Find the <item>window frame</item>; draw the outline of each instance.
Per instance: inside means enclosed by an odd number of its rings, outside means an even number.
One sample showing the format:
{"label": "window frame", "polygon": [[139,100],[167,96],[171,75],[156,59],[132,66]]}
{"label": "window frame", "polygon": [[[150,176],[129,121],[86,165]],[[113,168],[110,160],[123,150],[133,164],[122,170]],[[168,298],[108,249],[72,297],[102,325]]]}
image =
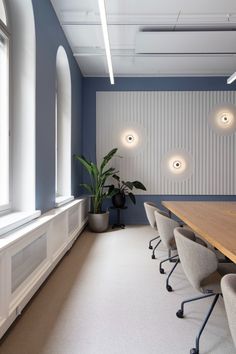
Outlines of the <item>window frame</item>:
{"label": "window frame", "polygon": [[[67,53],[64,47],[61,44],[57,49],[56,55],[55,97],[55,207],[59,207],[73,200],[71,180],[71,171],[72,165],[71,160],[71,140],[72,118],[72,84],[70,64]],[[66,86],[68,90],[64,90]],[[67,115],[64,114],[66,110]],[[67,94],[69,90],[70,94]]]}
{"label": "window frame", "polygon": [[[10,105],[10,34],[8,26],[0,19],[0,35],[5,39],[3,40],[7,43],[4,43],[6,54],[5,52],[6,58],[6,67],[7,71],[6,76],[6,87],[7,93],[6,102],[7,100],[6,107],[6,111],[8,123],[8,162],[7,160],[8,166],[8,186],[7,184],[8,192],[8,202],[9,203],[0,205],[0,216],[10,212],[12,205],[11,199],[12,193],[12,178],[11,173],[12,169],[11,158],[11,133],[10,135],[11,128]],[[2,1],[6,16],[6,22],[8,25],[8,20],[4,1],[0,0],[1,1]]]}

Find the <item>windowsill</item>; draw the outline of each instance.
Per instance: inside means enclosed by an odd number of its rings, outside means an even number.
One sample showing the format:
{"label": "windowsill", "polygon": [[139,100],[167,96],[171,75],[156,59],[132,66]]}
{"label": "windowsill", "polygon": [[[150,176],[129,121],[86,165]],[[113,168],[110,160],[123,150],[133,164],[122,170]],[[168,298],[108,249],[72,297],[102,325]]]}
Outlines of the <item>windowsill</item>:
{"label": "windowsill", "polygon": [[21,226],[31,221],[36,218],[37,218],[41,215],[41,211],[36,210],[38,211],[28,212],[22,212],[20,211],[16,212],[12,212],[6,215],[0,217],[0,236]]}
{"label": "windowsill", "polygon": [[68,203],[74,200],[74,196],[58,196],[57,198],[56,196],[55,207],[57,208],[63,206],[63,205]]}

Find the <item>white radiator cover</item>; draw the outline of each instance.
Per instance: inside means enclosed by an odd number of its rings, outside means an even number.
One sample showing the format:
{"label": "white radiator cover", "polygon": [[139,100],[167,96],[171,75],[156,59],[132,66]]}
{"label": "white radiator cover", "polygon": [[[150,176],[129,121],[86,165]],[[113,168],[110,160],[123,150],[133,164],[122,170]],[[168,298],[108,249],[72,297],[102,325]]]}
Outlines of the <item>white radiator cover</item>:
{"label": "white radiator cover", "polygon": [[[113,147],[121,146],[119,133],[126,127],[132,128],[140,134],[142,139],[140,148],[131,153],[125,148],[120,149],[123,159],[114,159],[112,163],[120,172],[121,177],[127,180],[141,180],[147,188],[147,193],[138,191],[138,194],[146,194],[161,195],[165,194],[188,195],[227,195],[236,194],[236,163],[235,159],[236,139],[236,134],[229,136],[219,136],[211,128],[208,123],[208,116],[215,104],[230,102],[236,104],[236,95],[235,91],[139,91],[131,92],[97,92],[96,101],[96,123],[97,159],[99,160]],[[166,153],[175,149],[183,149],[192,157],[192,173],[190,177],[183,181],[168,180],[161,172],[161,162]]]}
{"label": "white radiator cover", "polygon": [[11,261],[12,276],[11,277],[11,292],[13,293],[27,278],[47,257],[47,236],[48,235],[44,234],[33,241],[28,245],[12,256]]}
{"label": "white radiator cover", "polygon": [[4,334],[10,325],[21,312],[24,307],[56,265],[63,256],[71,247],[76,239],[83,229],[87,222],[88,206],[87,198],[75,200],[59,208],[54,209],[44,214],[40,217],[20,228],[7,234],[1,238],[0,257],[0,338]]}

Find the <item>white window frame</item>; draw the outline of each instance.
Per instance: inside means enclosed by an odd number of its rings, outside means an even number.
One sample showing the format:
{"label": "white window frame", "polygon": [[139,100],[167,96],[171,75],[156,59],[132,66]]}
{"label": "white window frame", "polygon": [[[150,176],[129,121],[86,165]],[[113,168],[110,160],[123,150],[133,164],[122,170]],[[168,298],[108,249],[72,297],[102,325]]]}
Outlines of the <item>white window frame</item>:
{"label": "white window frame", "polygon": [[72,88],[70,68],[69,61],[65,50],[62,45],[58,47],[56,59],[56,71],[55,94],[55,206],[58,207],[73,200],[75,198],[71,194],[71,127],[72,105]]}
{"label": "white window frame", "polygon": [[[0,211],[0,236],[5,234],[40,216],[41,212],[35,209],[35,124],[35,113],[36,67],[36,42],[33,6],[31,2],[27,0],[12,0],[6,3],[4,0],[0,0],[5,11],[5,15],[0,23],[0,30],[9,38],[8,49],[10,53],[8,62],[9,68],[8,72],[9,78],[9,126],[10,130],[9,145],[9,157],[10,161],[9,168],[9,196],[10,204],[7,210]],[[24,76],[27,71],[27,80],[24,81]],[[14,33],[10,36],[9,32],[10,30]],[[24,83],[24,90],[22,90],[22,83]],[[29,129],[21,129],[26,126]],[[6,24],[2,23],[6,20]]]}
{"label": "white window frame", "polygon": [[[6,103],[5,112],[7,123],[6,122],[7,126],[6,128],[7,130],[6,135],[7,133],[6,140],[7,140],[6,144],[8,145],[6,153],[7,153],[7,168],[8,180],[7,185],[5,185],[8,191],[7,190],[8,198],[8,203],[0,205],[0,215],[6,214],[11,208],[11,172],[10,174],[11,168],[10,148],[11,144],[10,129],[11,123],[9,111],[9,102],[10,92],[9,94],[10,86],[9,82],[10,80],[10,75],[9,71],[10,63],[9,64],[10,58],[9,52],[10,38],[10,34],[7,26],[0,18],[0,36],[4,39],[4,43],[6,59],[6,78],[5,76],[6,81],[5,85],[6,91]],[[3,1],[1,0],[4,8],[5,10],[5,5]],[[5,12],[6,18],[6,22],[7,24],[7,15]]]}

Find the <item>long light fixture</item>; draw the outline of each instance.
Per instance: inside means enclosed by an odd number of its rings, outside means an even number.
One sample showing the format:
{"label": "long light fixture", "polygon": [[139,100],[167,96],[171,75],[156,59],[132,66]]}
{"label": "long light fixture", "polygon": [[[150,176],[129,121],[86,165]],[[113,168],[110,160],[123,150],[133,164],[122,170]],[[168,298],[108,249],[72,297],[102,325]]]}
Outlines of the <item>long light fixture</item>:
{"label": "long light fixture", "polygon": [[100,14],[102,28],[104,41],[105,47],[106,56],[107,60],[108,68],[110,78],[110,82],[113,86],[114,82],[114,78],[112,64],[110,46],[108,32],[107,20],[106,17],[105,0],[98,0],[98,2]]}
{"label": "long light fixture", "polygon": [[227,80],[227,84],[231,84],[236,78],[236,72],[234,72]]}

